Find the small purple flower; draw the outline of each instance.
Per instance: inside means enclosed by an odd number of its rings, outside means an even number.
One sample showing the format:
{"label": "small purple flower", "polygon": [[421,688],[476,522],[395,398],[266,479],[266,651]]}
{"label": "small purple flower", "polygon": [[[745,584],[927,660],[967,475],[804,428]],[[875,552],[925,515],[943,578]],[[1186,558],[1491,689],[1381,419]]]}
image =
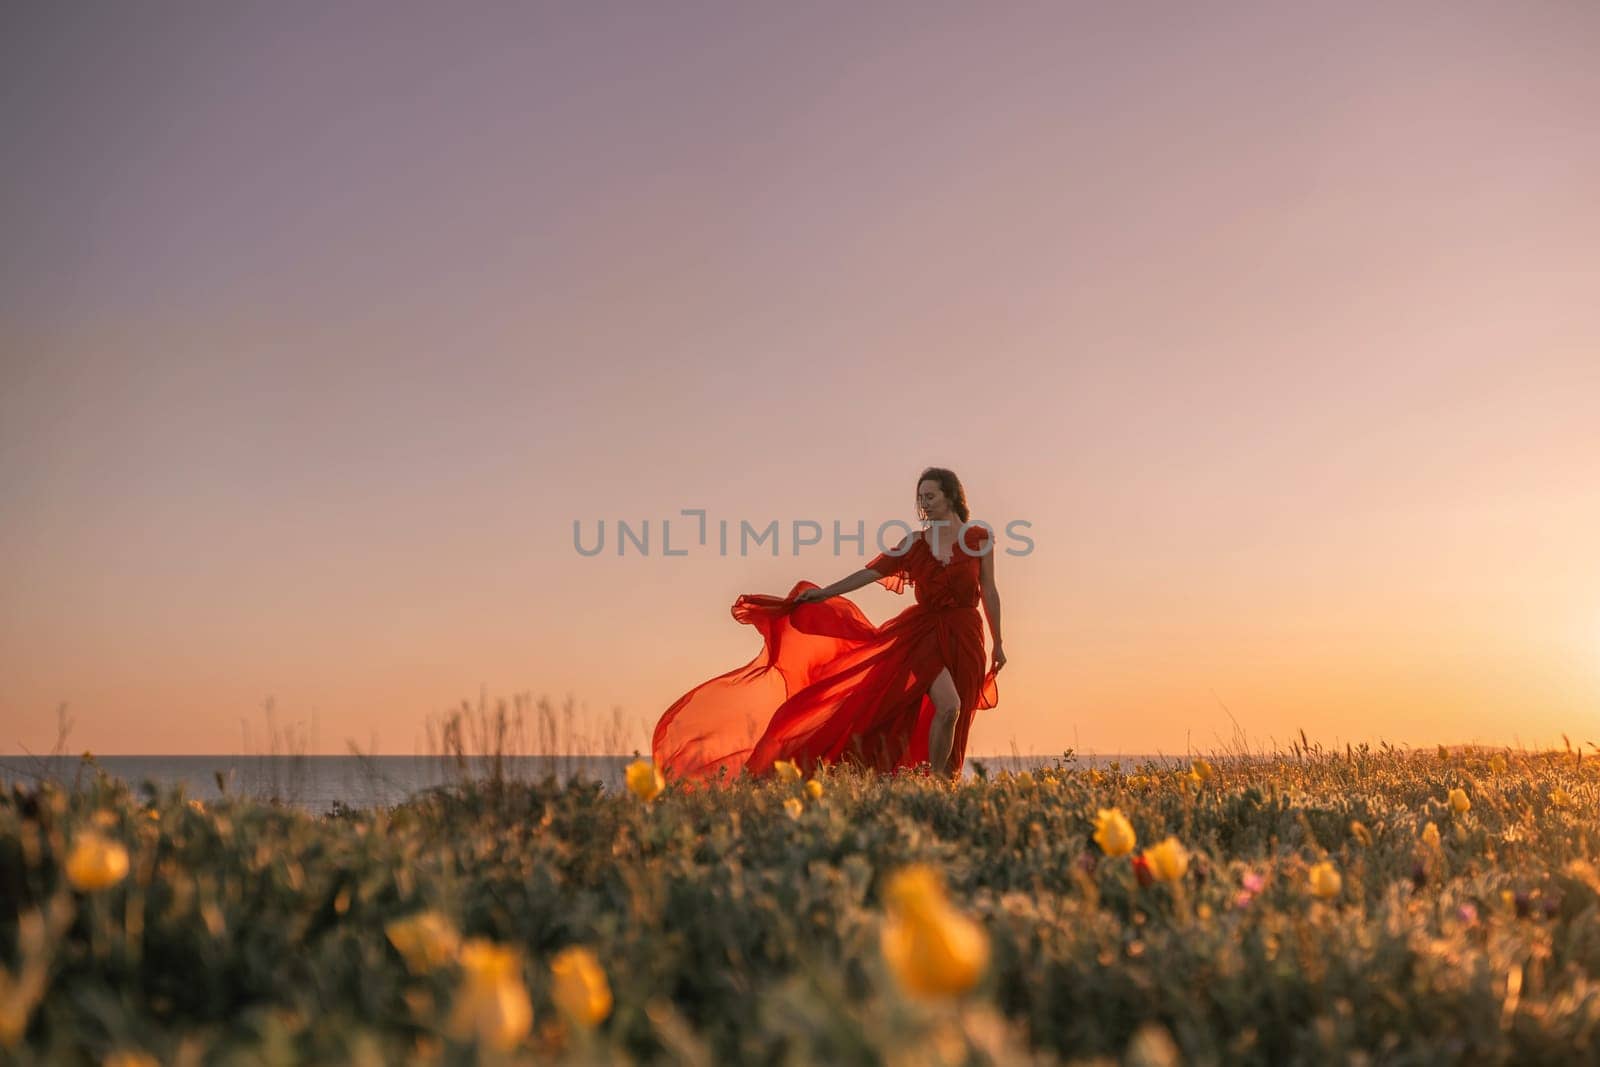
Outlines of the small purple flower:
{"label": "small purple flower", "polygon": [[1469,902],[1461,905],[1457,910],[1458,917],[1465,923],[1469,925],[1475,924],[1478,919],[1478,911],[1475,905]]}
{"label": "small purple flower", "polygon": [[1252,896],[1261,892],[1265,885],[1265,878],[1257,872],[1249,871],[1242,876],[1242,884],[1246,892]]}

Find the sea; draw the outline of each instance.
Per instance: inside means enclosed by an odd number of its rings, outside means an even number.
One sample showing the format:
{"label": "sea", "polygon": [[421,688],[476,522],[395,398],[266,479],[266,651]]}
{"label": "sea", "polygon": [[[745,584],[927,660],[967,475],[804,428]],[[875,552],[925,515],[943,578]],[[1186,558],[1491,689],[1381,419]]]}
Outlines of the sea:
{"label": "sea", "polygon": [[[186,797],[209,802],[231,795],[291,804],[320,815],[342,808],[391,807],[432,788],[491,775],[489,759],[469,757],[463,763],[434,756],[256,755],[93,755],[92,762],[80,756],[0,756],[0,782],[8,791],[14,783],[28,785],[49,779],[71,789],[93,782],[98,771],[123,780],[136,791],[149,783],[164,792],[181,786]],[[607,789],[621,789],[626,766],[637,756],[526,755],[503,757],[502,772],[506,779],[528,781],[597,782]],[[967,757],[964,776],[1046,768],[1061,763],[1062,756],[1003,755]],[[1153,763],[1164,766],[1185,766],[1187,757],[1137,754],[1074,755],[1071,768],[1105,768],[1115,763],[1127,770]]]}

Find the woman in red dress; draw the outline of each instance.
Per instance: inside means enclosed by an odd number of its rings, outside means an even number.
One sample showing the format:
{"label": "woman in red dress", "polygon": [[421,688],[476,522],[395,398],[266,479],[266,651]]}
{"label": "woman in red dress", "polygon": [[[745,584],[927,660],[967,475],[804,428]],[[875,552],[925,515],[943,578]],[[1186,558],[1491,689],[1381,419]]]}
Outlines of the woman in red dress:
{"label": "woman in red dress", "polygon": [[[789,759],[809,774],[817,765],[844,762],[888,772],[925,763],[946,775],[960,777],[973,713],[998,705],[997,673],[1004,664],[991,532],[982,525],[967,526],[970,516],[961,482],[949,469],[927,468],[918,479],[917,504],[925,525],[854,573],[824,588],[801,579],[787,597],[742,594],[731,607],[735,620],[756,627],[765,647],[749,664],[699,684],[674,703],[656,725],[652,747],[655,764],[670,781],[732,780],[743,770],[757,777],[771,772],[774,762]],[[877,628],[843,594],[875,581],[898,594],[912,584],[917,602]],[[993,640],[992,664],[986,672],[980,598]]]}

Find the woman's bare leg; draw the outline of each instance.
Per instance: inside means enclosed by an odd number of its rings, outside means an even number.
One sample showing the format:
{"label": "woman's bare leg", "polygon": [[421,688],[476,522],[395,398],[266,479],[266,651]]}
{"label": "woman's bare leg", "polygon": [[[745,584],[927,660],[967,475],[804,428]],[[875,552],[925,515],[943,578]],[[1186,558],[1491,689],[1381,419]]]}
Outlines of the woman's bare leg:
{"label": "woman's bare leg", "polygon": [[960,711],[959,696],[947,666],[940,673],[929,688],[929,696],[934,705],[935,712],[930,725],[928,742],[929,762],[935,773],[949,777],[955,728]]}

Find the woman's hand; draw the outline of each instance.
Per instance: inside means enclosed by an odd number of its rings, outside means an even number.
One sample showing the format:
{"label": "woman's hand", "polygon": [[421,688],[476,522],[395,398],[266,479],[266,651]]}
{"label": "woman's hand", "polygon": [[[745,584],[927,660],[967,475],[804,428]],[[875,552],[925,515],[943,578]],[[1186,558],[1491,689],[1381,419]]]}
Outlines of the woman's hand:
{"label": "woman's hand", "polygon": [[1006,656],[1002,646],[997,644],[993,650],[993,671],[998,672],[1006,663]]}
{"label": "woman's hand", "polygon": [[823,593],[821,589],[808,589],[797,595],[794,601],[795,604],[818,602],[827,599],[827,595]]}

